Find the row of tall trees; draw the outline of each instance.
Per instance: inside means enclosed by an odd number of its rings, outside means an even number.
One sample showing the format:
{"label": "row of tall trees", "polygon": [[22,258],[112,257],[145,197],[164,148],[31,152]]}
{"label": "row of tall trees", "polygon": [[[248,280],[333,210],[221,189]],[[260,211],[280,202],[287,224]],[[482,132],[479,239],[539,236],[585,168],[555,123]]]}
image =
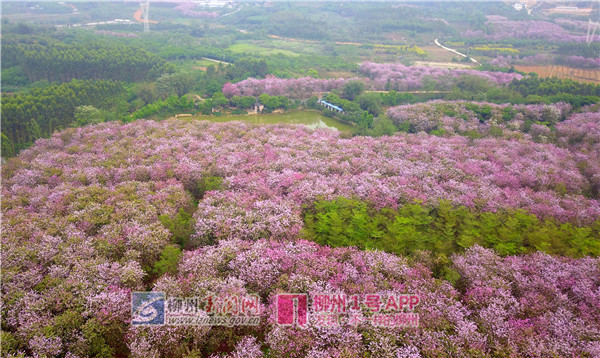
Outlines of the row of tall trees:
{"label": "row of tall trees", "polygon": [[557,54],[571,56],[582,56],[588,58],[593,58],[597,57],[600,52],[600,44],[595,42],[589,43],[583,43],[567,42],[559,45],[556,51]]}
{"label": "row of tall trees", "polygon": [[551,218],[543,220],[523,210],[506,210],[495,212],[476,212],[464,206],[455,207],[447,201],[442,201],[435,207],[428,207],[418,203],[407,204],[396,210],[388,208],[377,210],[367,202],[341,197],[332,201],[316,201],[314,206],[306,209],[304,215],[303,237],[323,245],[338,246],[356,246],[362,249],[376,249],[404,255],[411,255],[420,250],[429,250],[435,254],[449,256],[466,248],[476,245],[492,248],[500,255],[513,255],[538,251],[575,257],[600,255],[600,246],[597,239],[600,228],[600,220],[589,226],[578,226],[567,223],[561,223]]}
{"label": "row of tall trees", "polygon": [[74,78],[83,79],[109,79],[133,82],[155,79],[164,73],[174,73],[174,67],[158,56],[140,48],[120,45],[80,44],[46,43],[42,41],[30,44],[20,43],[13,39],[8,39],[2,46],[2,62],[11,65],[21,65],[25,73],[31,81],[45,80],[67,82]]}
{"label": "row of tall trees", "polygon": [[510,84],[510,88],[519,92],[524,96],[531,95],[549,96],[563,94],[590,96],[600,96],[600,86],[598,85],[577,82],[570,79],[548,78],[541,78],[532,76],[519,80],[515,80]]}
{"label": "row of tall trees", "polygon": [[89,105],[99,108],[109,108],[113,99],[124,93],[124,89],[119,82],[103,80],[74,80],[64,84],[54,84],[47,87],[35,89],[27,93],[20,93],[12,95],[2,95],[1,102],[2,131],[3,155],[9,156],[26,147],[38,138],[48,136],[56,129],[67,127],[74,122],[74,114],[77,106]]}

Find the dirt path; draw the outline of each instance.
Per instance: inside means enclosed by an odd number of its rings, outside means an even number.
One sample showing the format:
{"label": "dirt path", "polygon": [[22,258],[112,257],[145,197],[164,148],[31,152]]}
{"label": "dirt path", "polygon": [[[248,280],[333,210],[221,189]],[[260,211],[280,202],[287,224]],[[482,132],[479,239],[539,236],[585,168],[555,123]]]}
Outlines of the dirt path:
{"label": "dirt path", "polygon": [[213,62],[225,64],[230,65],[228,64],[232,64],[231,63],[223,61],[218,60],[205,57],[202,57],[202,59],[207,60]]}

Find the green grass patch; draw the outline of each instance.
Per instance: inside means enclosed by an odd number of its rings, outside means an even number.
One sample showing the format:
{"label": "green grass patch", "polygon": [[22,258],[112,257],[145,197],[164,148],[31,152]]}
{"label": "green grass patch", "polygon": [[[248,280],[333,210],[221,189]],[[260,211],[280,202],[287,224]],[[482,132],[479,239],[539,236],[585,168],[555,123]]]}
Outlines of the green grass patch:
{"label": "green grass patch", "polygon": [[296,57],[301,55],[297,53],[289,50],[275,48],[271,48],[263,47],[249,43],[238,43],[228,47],[228,50],[238,53],[243,53],[263,55],[267,56],[268,55],[273,55],[280,54],[288,56]]}

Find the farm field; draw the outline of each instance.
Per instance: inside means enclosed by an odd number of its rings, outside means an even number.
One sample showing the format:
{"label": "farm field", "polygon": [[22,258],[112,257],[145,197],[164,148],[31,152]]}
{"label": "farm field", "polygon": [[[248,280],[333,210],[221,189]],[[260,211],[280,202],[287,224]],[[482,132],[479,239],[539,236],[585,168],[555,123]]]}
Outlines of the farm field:
{"label": "farm field", "polygon": [[437,62],[451,62],[452,59],[457,57],[456,55],[437,46],[433,44],[424,45],[420,46],[429,54],[427,60]]}
{"label": "farm field", "polygon": [[255,54],[268,56],[270,55],[281,54],[294,57],[300,55],[297,53],[289,50],[274,48],[263,47],[258,45],[256,45],[249,43],[240,43],[229,46],[228,49],[233,52]]}
{"label": "farm field", "polygon": [[550,77],[555,77],[565,79],[569,79],[579,82],[600,84],[600,70],[586,69],[582,69],[556,65],[534,66],[517,65],[515,68],[520,71],[527,72],[525,73],[533,72],[537,73],[541,77],[545,78]]}

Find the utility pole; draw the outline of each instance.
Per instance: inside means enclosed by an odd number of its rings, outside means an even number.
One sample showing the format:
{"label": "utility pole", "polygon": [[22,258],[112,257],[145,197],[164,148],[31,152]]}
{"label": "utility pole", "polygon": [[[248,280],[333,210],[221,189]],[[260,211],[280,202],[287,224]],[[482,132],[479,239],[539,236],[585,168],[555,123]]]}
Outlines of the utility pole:
{"label": "utility pole", "polygon": [[142,10],[142,17],[144,25],[144,32],[148,32],[150,31],[149,20],[149,11],[150,1],[146,0],[145,3],[140,3],[140,6]]}

